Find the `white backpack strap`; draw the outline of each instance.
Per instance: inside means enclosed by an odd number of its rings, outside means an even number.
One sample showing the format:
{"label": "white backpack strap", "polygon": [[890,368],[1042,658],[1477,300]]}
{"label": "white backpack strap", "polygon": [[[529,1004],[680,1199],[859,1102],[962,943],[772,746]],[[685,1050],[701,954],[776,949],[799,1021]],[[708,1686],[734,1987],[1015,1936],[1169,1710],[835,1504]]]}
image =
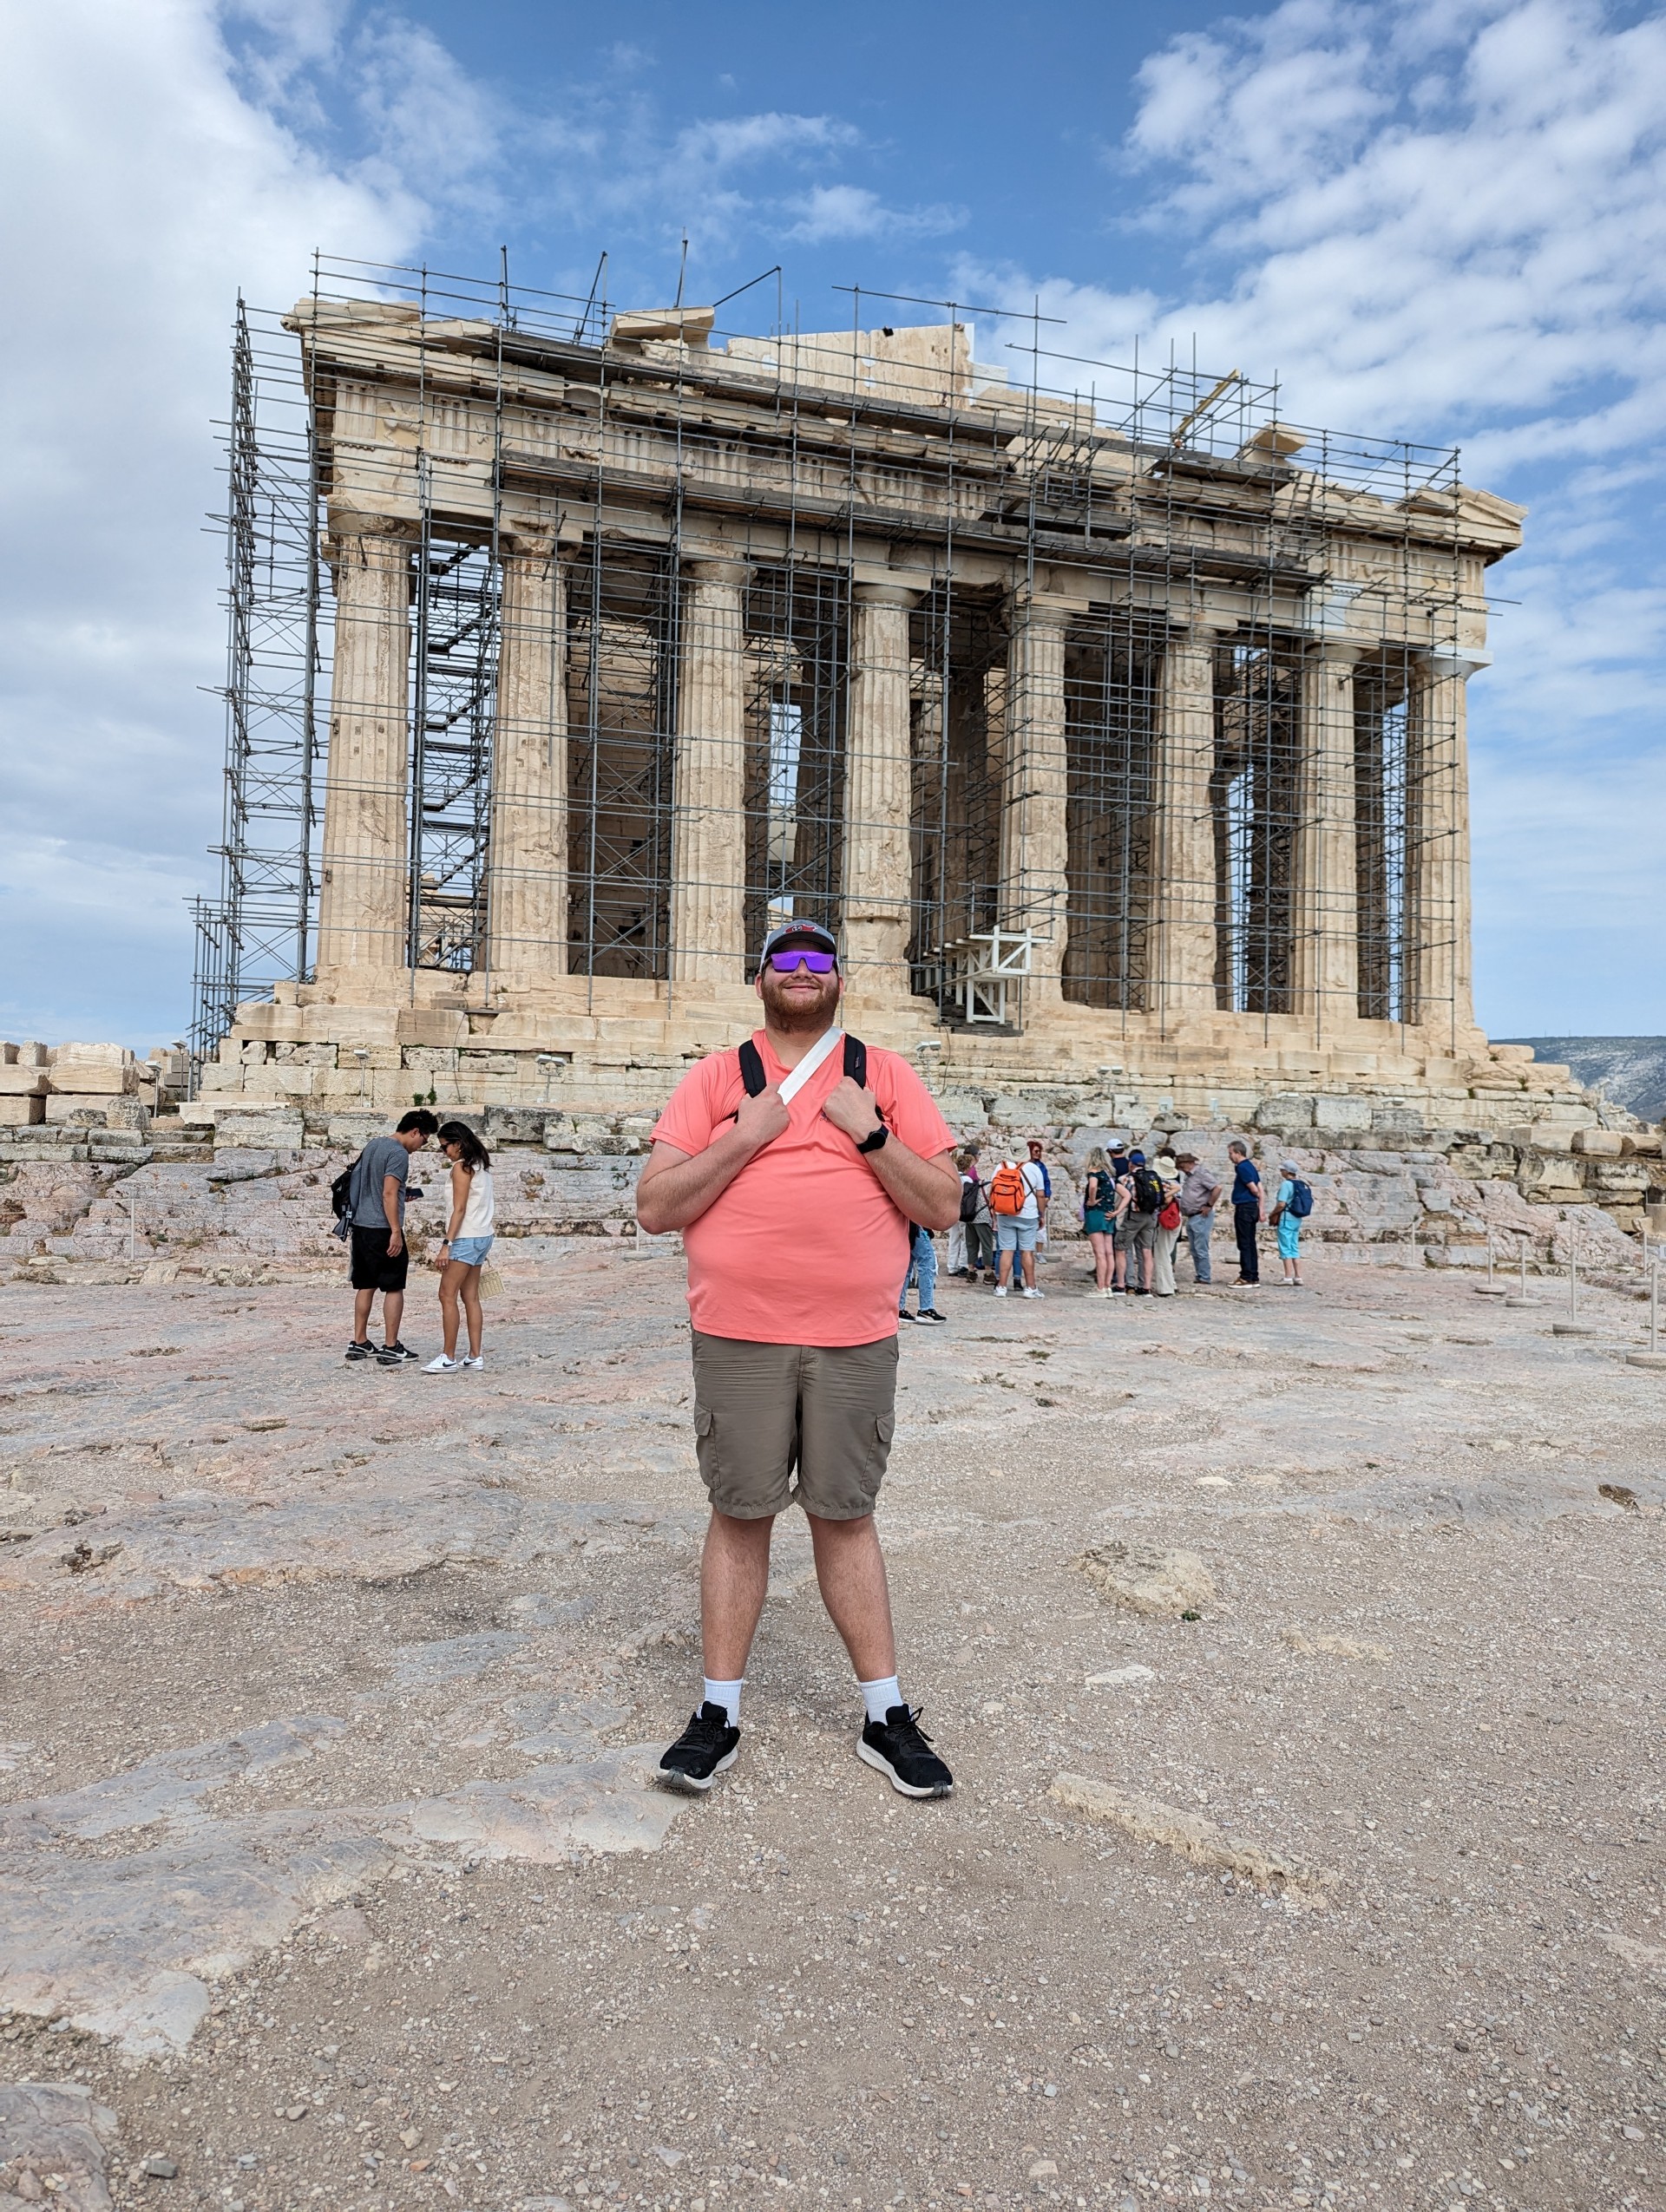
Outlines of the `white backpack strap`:
{"label": "white backpack strap", "polygon": [[842,1047],[844,1032],[836,1026],[824,1034],[797,1064],[782,1081],[779,1094],[784,1103],[789,1103],[834,1052]]}

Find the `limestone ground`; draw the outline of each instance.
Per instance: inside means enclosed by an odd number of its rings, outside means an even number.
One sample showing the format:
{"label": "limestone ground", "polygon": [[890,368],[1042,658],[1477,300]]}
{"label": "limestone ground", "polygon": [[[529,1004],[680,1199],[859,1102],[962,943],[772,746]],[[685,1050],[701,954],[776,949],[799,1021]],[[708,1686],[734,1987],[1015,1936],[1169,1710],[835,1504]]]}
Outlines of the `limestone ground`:
{"label": "limestone ground", "polygon": [[[584,1240],[507,1260],[483,1376],[345,1367],[346,1303],[334,1286],[0,1289],[1,1535],[0,2074],[85,2090],[80,2154],[25,2100],[0,2101],[0,2202],[271,2208],[630,2206],[1149,2204],[1646,2208],[1666,2204],[1659,1712],[1666,1378],[1623,1365],[1638,1309],[1592,1292],[1593,1339],[1553,1339],[1556,1294],[1514,1312],[1449,1275],[1312,1263],[1315,1289],[1088,1302],[1073,1255],[1050,1261],[1045,1304],[944,1287],[950,1326],[906,1332],[897,1442],[882,1506],[909,1692],[959,1777],[952,1801],[908,1804],[853,1757],[857,1703],[816,1596],[803,1525],[784,1523],[736,1769],[706,1802],[667,1799],[644,1778],[696,1698],[699,1528],[679,1265]],[[1328,1904],[1299,1904],[1096,1821],[1048,1794],[1061,1770],[1132,1790],[1335,1877]],[[1117,1539],[1199,1554],[1217,1592],[1194,1621],[1122,1611],[1072,1562]],[[415,1286],[406,1338],[432,1349],[424,1293]]]}

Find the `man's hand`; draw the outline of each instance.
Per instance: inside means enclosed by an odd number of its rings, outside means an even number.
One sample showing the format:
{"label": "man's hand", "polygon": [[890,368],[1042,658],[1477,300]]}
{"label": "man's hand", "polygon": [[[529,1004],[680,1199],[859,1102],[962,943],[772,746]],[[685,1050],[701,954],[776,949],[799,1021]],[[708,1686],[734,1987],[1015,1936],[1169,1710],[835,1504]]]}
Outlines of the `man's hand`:
{"label": "man's hand", "polygon": [[397,1225],[390,1232],[389,1248],[389,1257],[397,1257],[403,1251],[404,1244],[402,1230]]}
{"label": "man's hand", "polygon": [[875,1093],[846,1076],[836,1084],[823,1107],[823,1116],[858,1144],[872,1134],[881,1117]]}
{"label": "man's hand", "polygon": [[761,1093],[744,1098],[736,1115],[736,1132],[744,1140],[751,1155],[762,1150],[790,1127],[789,1111],[777,1084],[769,1084]]}

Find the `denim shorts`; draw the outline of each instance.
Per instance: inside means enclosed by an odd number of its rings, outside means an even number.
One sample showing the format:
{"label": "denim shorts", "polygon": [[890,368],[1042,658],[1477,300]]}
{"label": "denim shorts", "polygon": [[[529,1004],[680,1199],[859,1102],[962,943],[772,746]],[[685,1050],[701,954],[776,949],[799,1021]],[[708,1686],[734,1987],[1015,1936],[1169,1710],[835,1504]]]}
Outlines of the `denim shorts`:
{"label": "denim shorts", "polygon": [[1000,1215],[996,1220],[997,1249],[1001,1252],[1033,1253],[1036,1247],[1039,1221]]}
{"label": "denim shorts", "polygon": [[489,1235],[460,1238],[451,1242],[449,1248],[449,1260],[468,1266],[479,1266],[483,1264],[492,1247],[495,1239]]}

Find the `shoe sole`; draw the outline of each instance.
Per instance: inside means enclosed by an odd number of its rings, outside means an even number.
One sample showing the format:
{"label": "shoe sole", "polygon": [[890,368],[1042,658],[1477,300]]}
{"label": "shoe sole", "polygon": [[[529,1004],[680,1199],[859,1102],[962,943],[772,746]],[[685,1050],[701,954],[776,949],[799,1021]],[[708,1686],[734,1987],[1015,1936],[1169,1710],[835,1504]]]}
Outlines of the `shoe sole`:
{"label": "shoe sole", "polygon": [[678,1770],[660,1767],[656,1770],[660,1785],[681,1795],[700,1795],[709,1790],[718,1776],[732,1766],[738,1757],[738,1745],[717,1763],[710,1776],[702,1779]]}
{"label": "shoe sole", "polygon": [[889,1761],[863,1741],[859,1740],[856,1748],[859,1759],[886,1776],[895,1791],[917,1801],[947,1797],[952,1791],[952,1782],[946,1787],[915,1787],[902,1781]]}

